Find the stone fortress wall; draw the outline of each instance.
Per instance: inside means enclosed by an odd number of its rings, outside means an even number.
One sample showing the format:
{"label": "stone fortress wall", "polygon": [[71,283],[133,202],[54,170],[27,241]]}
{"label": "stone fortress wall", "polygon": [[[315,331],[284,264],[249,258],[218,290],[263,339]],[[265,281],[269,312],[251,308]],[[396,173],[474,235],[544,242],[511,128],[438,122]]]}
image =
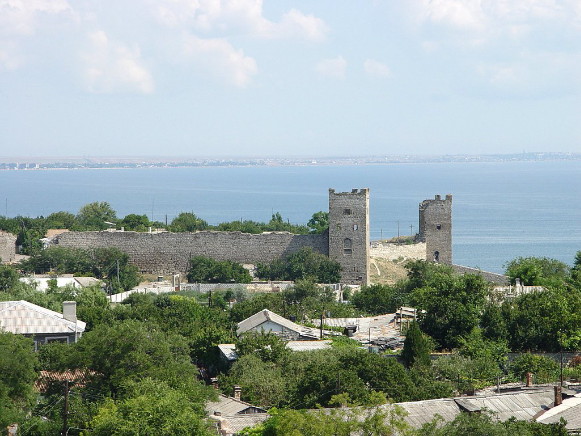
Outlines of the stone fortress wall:
{"label": "stone fortress wall", "polygon": [[[117,231],[87,232],[69,232],[60,234],[53,239],[52,244],[67,247],[89,248],[106,247],[115,247],[128,253],[130,259],[143,273],[162,274],[185,273],[188,269],[189,259],[199,255],[221,260],[231,260],[245,265],[271,261],[297,251],[303,247],[309,247],[339,262],[342,268],[342,282],[349,284],[368,284],[370,276],[370,254],[377,255],[386,250],[372,249],[370,241],[369,206],[369,188],[343,192],[329,191],[329,231],[321,235],[296,235],[286,232],[270,232],[259,234],[249,234],[238,232],[203,231],[192,233],[146,233]],[[448,264],[452,264],[451,205],[453,196],[447,195],[444,201],[437,195],[434,200],[425,200],[420,204],[419,213],[420,226],[419,245],[386,249],[394,252],[395,258],[404,257],[421,258]],[[410,249],[415,253],[410,256]]]}
{"label": "stone fortress wall", "polygon": [[16,243],[17,237],[11,233],[0,231],[0,263],[10,263],[15,260],[16,252]]}
{"label": "stone fortress wall", "polygon": [[193,233],[173,233],[167,232],[157,233],[93,231],[95,232],[67,232],[56,237],[53,243],[59,246],[81,248],[114,247],[128,253],[131,262],[138,266],[141,272],[153,274],[172,274],[177,272],[184,273],[188,270],[189,259],[195,256],[205,256],[220,260],[230,260],[240,263],[251,263],[268,262],[299,250],[303,247],[312,247],[315,251],[328,255],[328,235],[296,235],[286,232],[271,232],[259,234],[251,234],[236,232],[202,231]]}

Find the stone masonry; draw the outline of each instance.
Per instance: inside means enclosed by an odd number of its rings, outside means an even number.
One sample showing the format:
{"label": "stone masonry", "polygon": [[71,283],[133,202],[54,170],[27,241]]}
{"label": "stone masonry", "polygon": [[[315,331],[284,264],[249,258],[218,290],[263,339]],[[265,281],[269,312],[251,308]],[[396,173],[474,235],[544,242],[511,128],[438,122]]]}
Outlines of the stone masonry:
{"label": "stone masonry", "polygon": [[[260,234],[249,234],[238,232],[203,231],[192,233],[169,233],[109,232],[67,232],[56,236],[52,243],[60,246],[82,248],[115,247],[127,253],[132,261],[143,273],[162,274],[184,273],[188,270],[189,259],[199,255],[221,260],[230,260],[244,264],[255,264],[261,262],[269,262],[297,251],[303,247],[310,247],[338,262],[342,268],[342,283],[364,285],[369,283],[370,253],[369,188],[354,189],[350,192],[337,192],[329,189],[329,232],[319,235],[296,235],[286,232],[268,232]],[[426,246],[426,260],[452,264],[451,212],[452,196],[448,194],[443,201],[438,194],[434,200],[425,200],[420,205],[419,211],[420,229],[419,238]]]}
{"label": "stone masonry", "polygon": [[333,189],[329,189],[329,257],[342,265],[342,277],[345,283],[366,285],[369,283],[370,247],[369,202],[369,189],[354,189],[350,192],[336,193]]}
{"label": "stone masonry", "polygon": [[53,243],[59,246],[82,248],[115,247],[127,253],[131,261],[144,273],[158,274],[185,273],[188,269],[189,259],[195,256],[204,256],[219,260],[230,260],[240,263],[249,263],[268,262],[287,255],[307,246],[323,254],[328,255],[328,235],[296,235],[286,232],[271,232],[259,234],[251,234],[236,232],[203,231],[192,233],[155,233],[94,231],[96,232],[68,232],[57,236]]}
{"label": "stone masonry", "polygon": [[426,260],[447,264],[452,264],[452,195],[447,195],[443,201],[439,195],[436,195],[434,200],[424,200],[419,206],[419,240],[426,243]]}
{"label": "stone masonry", "polygon": [[10,263],[15,260],[16,252],[16,243],[17,237],[11,233],[0,231],[0,263]]}

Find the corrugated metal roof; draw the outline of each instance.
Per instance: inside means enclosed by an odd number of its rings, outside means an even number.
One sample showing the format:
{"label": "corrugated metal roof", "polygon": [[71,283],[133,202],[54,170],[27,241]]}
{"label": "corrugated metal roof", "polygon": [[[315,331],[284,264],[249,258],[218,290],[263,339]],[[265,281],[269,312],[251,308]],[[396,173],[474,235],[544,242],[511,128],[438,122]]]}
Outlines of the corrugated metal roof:
{"label": "corrugated metal roof", "polygon": [[407,415],[404,419],[408,424],[414,428],[419,428],[423,425],[430,422],[438,415],[444,419],[444,422],[448,422],[454,420],[456,416],[461,413],[460,409],[453,399],[449,398],[444,399],[438,399],[413,402],[395,403],[400,407],[404,409]]}
{"label": "corrugated metal roof", "polygon": [[16,334],[27,334],[80,333],[84,332],[86,326],[85,322],[78,320],[75,322],[64,319],[63,314],[47,309],[22,300],[20,301],[10,301],[0,302],[0,329],[9,332]]}
{"label": "corrugated metal roof", "polygon": [[554,401],[554,394],[552,389],[545,389],[543,390],[535,390],[506,393],[487,396],[467,397],[456,398],[455,401],[463,410],[470,411],[487,410],[493,413],[494,417],[500,421],[504,421],[512,417],[522,420],[530,420],[539,412],[547,409],[551,407]]}
{"label": "corrugated metal roof", "polygon": [[289,330],[301,333],[303,327],[267,309],[263,309],[262,311],[258,312],[237,324],[237,335],[239,335],[255,328],[268,321],[281,325]]}
{"label": "corrugated metal roof", "polygon": [[252,427],[261,423],[270,417],[268,413],[256,413],[254,414],[227,416],[225,419],[229,428],[235,433],[238,433],[244,429],[248,427]]}
{"label": "corrugated metal roof", "polygon": [[217,402],[208,402],[206,406],[206,410],[209,415],[214,414],[214,412],[220,412],[222,417],[227,417],[239,414],[247,409],[252,408],[257,409],[257,412],[262,413],[266,413],[266,410],[260,408],[239,400],[220,394]]}
{"label": "corrugated metal roof", "polygon": [[574,430],[581,431],[581,394],[578,394],[573,397],[563,400],[562,404],[547,411],[542,415],[535,421],[545,424],[558,423],[562,418],[567,421],[566,428],[571,431]]}
{"label": "corrugated metal roof", "polygon": [[[290,341],[286,342],[286,347],[291,350],[299,352],[306,351],[312,351],[331,348],[332,340],[324,340],[320,341]],[[218,347],[220,351],[228,361],[235,361],[238,357],[235,344],[219,344]]]}

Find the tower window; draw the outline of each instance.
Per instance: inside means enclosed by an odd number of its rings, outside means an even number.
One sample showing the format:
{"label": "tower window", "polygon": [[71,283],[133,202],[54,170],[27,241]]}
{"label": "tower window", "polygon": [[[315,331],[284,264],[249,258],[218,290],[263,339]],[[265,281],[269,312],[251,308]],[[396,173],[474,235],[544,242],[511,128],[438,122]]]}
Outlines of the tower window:
{"label": "tower window", "polygon": [[352,240],[348,238],[347,238],[345,239],[344,240],[343,246],[344,250],[344,255],[351,255],[352,253]]}
{"label": "tower window", "polygon": [[356,231],[358,230],[358,224],[354,224],[353,226],[353,230]]}
{"label": "tower window", "polygon": [[343,210],[343,215],[350,215],[352,214],[352,210],[350,208],[346,208],[344,209]]}
{"label": "tower window", "polygon": [[434,254],[434,262],[439,262],[439,253],[440,255],[439,251],[435,251]]}
{"label": "tower window", "polygon": [[441,224],[436,224],[436,226],[437,230],[441,230]]}

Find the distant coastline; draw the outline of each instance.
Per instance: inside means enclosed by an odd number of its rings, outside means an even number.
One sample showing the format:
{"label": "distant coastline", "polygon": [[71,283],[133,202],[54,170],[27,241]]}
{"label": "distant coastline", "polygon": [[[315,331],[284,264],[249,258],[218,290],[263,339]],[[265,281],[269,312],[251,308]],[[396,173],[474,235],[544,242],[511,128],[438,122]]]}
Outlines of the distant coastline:
{"label": "distant coastline", "polygon": [[0,170],[14,171],[19,170],[51,170],[74,169],[115,169],[160,168],[211,167],[252,167],[265,166],[269,167],[286,166],[339,166],[362,165],[380,165],[414,163],[444,163],[503,162],[576,161],[581,160],[581,153],[551,152],[525,152],[514,154],[480,154],[470,155],[466,154],[444,155],[395,155],[373,156],[333,157],[272,157],[224,158],[160,157],[18,157],[0,157]]}

